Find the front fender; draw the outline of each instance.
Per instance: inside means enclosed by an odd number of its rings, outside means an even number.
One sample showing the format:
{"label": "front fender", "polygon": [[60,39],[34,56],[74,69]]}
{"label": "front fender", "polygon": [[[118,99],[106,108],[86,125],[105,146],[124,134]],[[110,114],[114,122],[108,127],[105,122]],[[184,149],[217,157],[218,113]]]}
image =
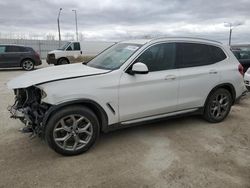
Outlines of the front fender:
{"label": "front fender", "polygon": [[45,114],[42,122],[44,129],[45,129],[48,122],[51,116],[61,109],[68,106],[75,105],[82,105],[86,106],[92,110],[97,116],[101,126],[101,130],[105,132],[106,129],[107,131],[108,122],[108,118],[107,114],[103,108],[96,102],[92,100],[86,99],[77,99],[79,100],[74,100],[66,102],[56,105],[52,105],[49,109]]}

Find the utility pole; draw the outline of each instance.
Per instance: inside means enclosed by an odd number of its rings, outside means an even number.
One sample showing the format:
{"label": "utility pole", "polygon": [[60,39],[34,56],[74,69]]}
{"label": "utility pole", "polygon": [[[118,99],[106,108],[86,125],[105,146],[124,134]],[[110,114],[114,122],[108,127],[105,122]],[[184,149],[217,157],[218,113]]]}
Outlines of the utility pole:
{"label": "utility pole", "polygon": [[229,30],[230,28],[229,37],[229,46],[231,46],[231,42],[232,34],[232,23],[229,23]]}
{"label": "utility pole", "polygon": [[59,10],[59,11],[57,19],[58,28],[59,40],[59,48],[61,45],[61,39],[60,26],[60,16],[62,9],[61,7]]}
{"label": "utility pole", "polygon": [[78,41],[78,30],[77,17],[77,11],[76,10],[72,10],[75,14],[75,18],[76,32],[76,41]]}
{"label": "utility pole", "polygon": [[241,22],[232,23],[228,22],[225,22],[224,25],[225,27],[229,27],[229,43],[228,41],[230,47],[231,45],[232,34],[233,28],[244,24]]}

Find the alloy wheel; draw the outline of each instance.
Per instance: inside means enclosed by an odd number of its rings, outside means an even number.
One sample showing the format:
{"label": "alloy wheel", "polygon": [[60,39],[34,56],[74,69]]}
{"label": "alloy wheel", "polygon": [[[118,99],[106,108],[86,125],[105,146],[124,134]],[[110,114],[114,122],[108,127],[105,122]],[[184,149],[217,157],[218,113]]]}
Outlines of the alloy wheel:
{"label": "alloy wheel", "polygon": [[28,70],[28,71],[33,69],[34,67],[34,65],[32,61],[30,60],[25,60],[22,65],[23,69]]}
{"label": "alloy wheel", "polygon": [[72,115],[71,115],[61,118],[56,125],[53,131],[53,137],[56,144],[61,148],[68,151],[76,151],[82,148],[88,144],[91,139],[93,135],[93,127],[91,122],[87,118],[82,115],[76,114]]}
{"label": "alloy wheel", "polygon": [[219,94],[215,95],[210,106],[210,113],[213,118],[218,119],[223,118],[227,113],[230,107],[230,103],[229,99],[230,100],[228,95],[224,94]]}

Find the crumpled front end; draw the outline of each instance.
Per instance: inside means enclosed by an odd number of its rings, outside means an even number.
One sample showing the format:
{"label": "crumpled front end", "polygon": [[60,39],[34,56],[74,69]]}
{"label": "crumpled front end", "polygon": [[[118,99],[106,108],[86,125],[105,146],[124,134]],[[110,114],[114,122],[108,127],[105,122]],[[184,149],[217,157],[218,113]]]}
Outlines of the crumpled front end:
{"label": "crumpled front end", "polygon": [[9,110],[11,114],[11,118],[13,118],[20,119],[25,125],[23,132],[31,132],[37,135],[41,136],[43,132],[43,126],[42,122],[45,115],[45,114],[50,107],[50,105],[42,102],[42,98],[46,96],[46,94],[39,88],[34,86],[30,86],[32,87],[18,89],[14,89],[15,97],[15,102],[13,106],[10,106],[8,110]]}

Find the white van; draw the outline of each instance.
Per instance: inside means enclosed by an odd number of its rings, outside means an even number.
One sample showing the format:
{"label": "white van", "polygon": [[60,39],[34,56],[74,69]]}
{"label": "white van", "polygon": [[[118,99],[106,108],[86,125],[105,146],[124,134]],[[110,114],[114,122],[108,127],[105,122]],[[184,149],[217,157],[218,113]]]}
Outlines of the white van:
{"label": "white van", "polygon": [[58,49],[53,51],[49,52],[46,59],[48,64],[62,65],[63,64],[75,63],[79,62],[88,61],[104,50],[116,43],[112,42],[94,41],[82,41],[84,42],[70,41],[72,42],[68,42],[64,45]]}

